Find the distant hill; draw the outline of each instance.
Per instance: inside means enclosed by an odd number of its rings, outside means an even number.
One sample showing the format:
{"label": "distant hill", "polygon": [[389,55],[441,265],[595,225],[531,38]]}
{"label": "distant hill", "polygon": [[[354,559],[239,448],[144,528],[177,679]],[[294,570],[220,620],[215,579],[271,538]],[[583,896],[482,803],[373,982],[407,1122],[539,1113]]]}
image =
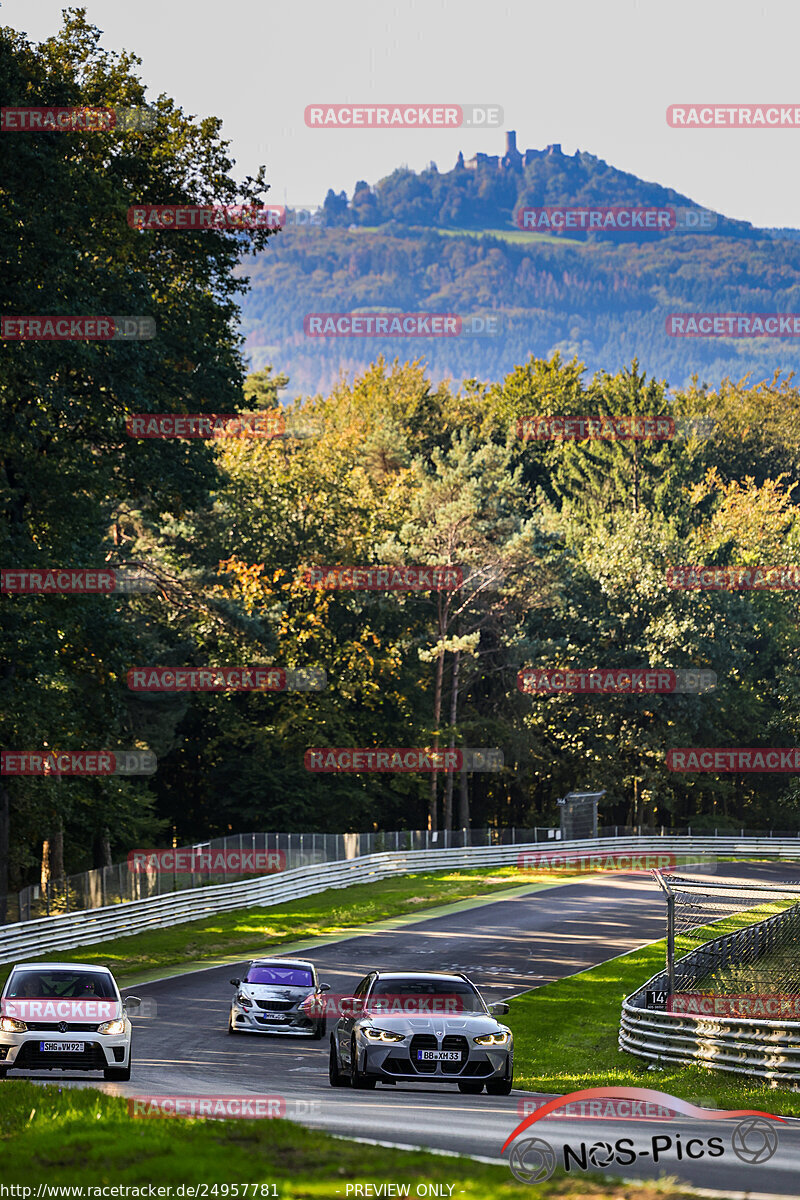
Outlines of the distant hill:
{"label": "distant hill", "polygon": [[[515,220],[520,208],[612,206],[697,208],[689,197],[615,169],[591,154],[564,155],[558,146],[518,153],[513,134],[507,134],[505,155],[461,157],[450,172],[398,170],[372,187],[359,180],[351,199],[330,191],[312,226],[288,224],[258,257],[241,265],[254,284],[242,302],[245,348],[256,370],[270,361],[290,376],[289,394],[329,389],[341,371],[359,371],[378,356],[426,359],[434,377],[496,379],[530,356],[577,355],[591,370],[615,370],[636,355],[648,371],[680,387],[695,374],[714,385],[724,376],[764,378],[793,367],[797,357],[796,339],[673,338],[666,335],[665,320],[672,311],[800,312],[800,230],[760,230],[717,213],[713,232],[570,232],[545,236],[521,231]],[[444,338],[320,338],[305,336],[303,319],[310,313],[377,309],[495,315],[497,336]]]}
{"label": "distant hill", "polygon": [[[420,174],[403,167],[372,187],[363,180],[356,183],[352,199],[329,190],[322,209],[322,225],[329,227],[400,225],[425,228],[481,230],[518,227],[515,219],[520,208],[570,205],[665,207],[674,206],[698,208],[688,197],[658,184],[645,182],[584,151],[566,156],[557,143],[540,150],[517,151],[515,132],[507,132],[505,155],[478,154],[466,161],[460,153],[453,169],[441,174],[434,164]],[[575,231],[568,236],[581,240],[649,241],[661,237],[658,232],[639,231],[604,233]],[[721,236],[758,237],[758,232],[748,222],[732,221],[716,213],[716,233]]]}

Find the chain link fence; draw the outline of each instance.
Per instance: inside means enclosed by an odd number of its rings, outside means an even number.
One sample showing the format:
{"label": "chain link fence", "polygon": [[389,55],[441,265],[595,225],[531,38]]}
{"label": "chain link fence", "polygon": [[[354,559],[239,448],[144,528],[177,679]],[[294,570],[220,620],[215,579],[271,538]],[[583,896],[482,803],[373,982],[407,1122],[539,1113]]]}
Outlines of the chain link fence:
{"label": "chain link fence", "polygon": [[[800,886],[791,882],[766,883],[689,878],[653,872],[667,899],[666,994],[669,1011],[707,1011],[707,1006],[691,1003],[692,997],[736,1000],[743,997],[800,997]],[[713,1011],[724,1010],[716,1003]]]}

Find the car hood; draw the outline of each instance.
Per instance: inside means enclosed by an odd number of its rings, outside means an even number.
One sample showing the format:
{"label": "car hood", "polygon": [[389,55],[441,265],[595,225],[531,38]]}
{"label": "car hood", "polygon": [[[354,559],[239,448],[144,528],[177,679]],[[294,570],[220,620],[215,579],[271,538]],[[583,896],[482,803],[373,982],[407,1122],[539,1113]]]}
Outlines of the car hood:
{"label": "car hood", "polygon": [[478,1014],[424,1015],[388,1014],[375,1013],[359,1019],[358,1025],[362,1027],[371,1025],[391,1031],[408,1035],[430,1033],[438,1036],[463,1034],[473,1036],[503,1031],[510,1032],[506,1026],[502,1025],[491,1016]]}
{"label": "car hood", "polygon": [[236,991],[253,1000],[270,1000],[291,1001],[295,1003],[301,1001],[313,993],[314,989],[313,985],[306,985],[299,987],[292,987],[242,983]]}

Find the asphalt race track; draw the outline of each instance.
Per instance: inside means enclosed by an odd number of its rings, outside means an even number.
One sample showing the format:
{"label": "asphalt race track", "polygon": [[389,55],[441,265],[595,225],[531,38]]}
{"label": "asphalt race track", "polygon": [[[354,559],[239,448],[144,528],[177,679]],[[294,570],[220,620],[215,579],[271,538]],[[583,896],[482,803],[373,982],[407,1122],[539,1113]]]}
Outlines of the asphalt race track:
{"label": "asphalt race track", "polygon": [[[157,1004],[156,1018],[134,1020],[133,1075],[130,1085],[42,1074],[31,1076],[76,1086],[97,1086],[118,1096],[275,1094],[286,1098],[286,1116],[329,1132],[403,1146],[427,1147],[506,1163],[500,1147],[521,1119],[517,1105],[532,1094],[515,1090],[509,1097],[462,1096],[454,1086],[434,1088],[419,1082],[378,1087],[372,1092],[333,1091],[326,1080],[329,1043],[268,1036],[227,1035],[230,978],[243,973],[224,965],[126,989]],[[664,899],[650,876],[614,874],[491,902],[393,928],[365,932],[302,950],[302,956],[313,960],[334,993],[347,994],[370,968],[467,971],[488,1001],[509,997],[578,972],[665,935]],[[800,1170],[800,1121],[778,1126],[778,1149],[768,1163],[743,1163],[732,1152],[730,1140],[736,1119],[698,1122],[682,1116],[674,1121],[613,1121],[549,1118],[521,1136],[542,1136],[557,1147],[633,1137],[638,1160],[633,1166],[609,1167],[609,1174],[630,1178],[666,1175],[726,1194],[747,1192],[796,1197]],[[693,1137],[723,1136],[724,1156],[678,1161],[672,1148],[653,1164],[651,1136],[674,1135],[678,1129],[683,1144]],[[781,864],[719,864],[715,874],[752,879],[798,880],[800,869]],[[651,1087],[658,1089],[659,1074],[653,1071]]]}

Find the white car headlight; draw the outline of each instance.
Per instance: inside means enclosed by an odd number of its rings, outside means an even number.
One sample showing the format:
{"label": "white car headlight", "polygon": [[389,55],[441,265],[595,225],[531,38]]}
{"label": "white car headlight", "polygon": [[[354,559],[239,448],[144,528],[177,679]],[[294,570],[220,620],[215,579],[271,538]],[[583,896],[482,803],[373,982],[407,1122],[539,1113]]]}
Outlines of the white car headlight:
{"label": "white car headlight", "polygon": [[3,1016],[0,1020],[0,1030],[4,1032],[23,1032],[27,1031],[27,1026],[25,1022],[8,1016]]}
{"label": "white car headlight", "polygon": [[405,1035],[379,1028],[373,1027],[364,1027],[362,1031],[368,1039],[372,1041],[395,1042],[404,1040]]}
{"label": "white car headlight", "polygon": [[510,1034],[504,1031],[473,1037],[474,1042],[479,1045],[501,1045],[507,1043],[510,1038]]}
{"label": "white car headlight", "polygon": [[125,1032],[125,1022],[121,1019],[114,1019],[103,1023],[98,1026],[97,1032],[101,1034],[112,1035],[117,1035]]}
{"label": "white car headlight", "polygon": [[244,1008],[248,1008],[253,1006],[253,1001],[249,998],[239,993],[236,998],[236,1003]]}

